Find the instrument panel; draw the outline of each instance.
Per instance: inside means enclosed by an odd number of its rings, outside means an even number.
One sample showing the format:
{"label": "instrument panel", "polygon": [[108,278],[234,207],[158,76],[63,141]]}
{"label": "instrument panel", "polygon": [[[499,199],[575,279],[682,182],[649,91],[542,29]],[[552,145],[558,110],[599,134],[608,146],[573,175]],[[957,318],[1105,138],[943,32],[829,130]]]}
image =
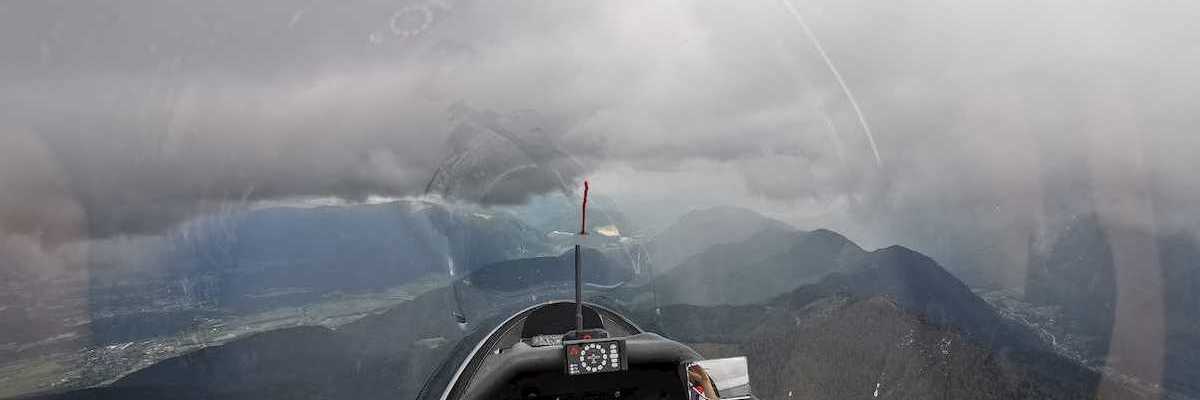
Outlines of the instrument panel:
{"label": "instrument panel", "polygon": [[565,371],[569,376],[622,371],[629,369],[626,357],[625,342],[620,339],[596,339],[592,340],[568,341],[564,342]]}

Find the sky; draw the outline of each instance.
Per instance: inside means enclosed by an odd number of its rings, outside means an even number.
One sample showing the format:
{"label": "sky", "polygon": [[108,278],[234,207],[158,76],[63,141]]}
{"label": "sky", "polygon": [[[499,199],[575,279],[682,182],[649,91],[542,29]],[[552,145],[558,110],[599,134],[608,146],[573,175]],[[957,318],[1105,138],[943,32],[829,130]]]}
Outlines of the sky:
{"label": "sky", "polygon": [[871,248],[901,243],[932,255],[952,268],[986,271],[987,279],[1020,282],[1030,244],[1081,213],[1100,212],[1108,222],[1161,231],[1196,231],[1200,220],[1200,136],[1195,131],[1200,90],[1200,6],[1187,1],[1133,1],[867,0],[659,1],[229,1],[154,1],[52,1],[0,3],[0,260],[0,272],[22,271],[46,275],[83,268],[88,246],[127,237],[159,235],[199,215],[239,206],[298,198],[339,198],[353,202],[375,197],[420,196],[436,184],[473,188],[469,198],[489,204],[518,204],[533,194],[574,189],[583,178],[644,221],[718,203],[746,206],[806,229],[832,228]]}

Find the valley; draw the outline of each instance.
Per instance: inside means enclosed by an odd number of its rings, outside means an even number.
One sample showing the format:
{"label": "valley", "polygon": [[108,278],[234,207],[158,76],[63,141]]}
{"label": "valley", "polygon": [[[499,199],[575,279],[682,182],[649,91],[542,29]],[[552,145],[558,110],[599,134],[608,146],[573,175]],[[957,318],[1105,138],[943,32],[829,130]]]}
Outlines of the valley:
{"label": "valley", "polygon": [[[135,340],[109,344],[95,343],[84,323],[78,330],[63,333],[47,341],[9,345],[33,356],[0,363],[0,398],[24,393],[75,389],[111,383],[131,372],[150,366],[157,362],[212,346],[216,346],[259,333],[298,326],[320,326],[334,329],[370,315],[380,313],[436,288],[445,286],[445,277],[433,275],[420,278],[410,283],[382,290],[344,293],[328,293],[311,302],[281,307],[245,314],[235,314],[215,308],[193,307],[186,314],[189,318],[187,327],[161,335],[142,334]],[[135,331],[135,324],[146,325],[144,321],[168,317],[169,312],[146,310],[127,312],[117,315],[129,324],[122,328]],[[64,349],[66,343],[81,346],[76,350]],[[282,289],[264,295],[296,291]]]}
{"label": "valley", "polygon": [[[761,397],[839,398],[854,397],[893,398],[1188,399],[1183,392],[1148,383],[1109,367],[1093,354],[1100,338],[1083,334],[1062,306],[1031,302],[1012,290],[970,288],[931,258],[899,245],[869,251],[831,230],[802,231],[750,212],[719,209],[693,211],[680,220],[684,224],[642,239],[616,238],[588,242],[602,248],[585,250],[587,295],[595,301],[625,311],[645,328],[691,344],[708,355],[746,354],[751,360],[752,384]],[[488,232],[498,238],[464,254],[491,260],[468,267],[447,286],[446,277],[430,265],[424,275],[406,271],[408,282],[385,286],[357,270],[341,273],[310,262],[295,264],[312,279],[335,278],[341,283],[299,281],[277,269],[291,254],[250,252],[228,258],[224,276],[186,275],[183,298],[171,282],[128,292],[158,295],[140,299],[116,292],[100,297],[95,290],[75,290],[91,296],[68,301],[107,306],[76,317],[91,329],[9,347],[26,356],[1,367],[7,395],[42,391],[41,399],[68,399],[101,394],[116,396],[146,389],[166,398],[185,395],[200,398],[412,398],[427,378],[455,351],[513,307],[569,295],[571,253],[547,246],[531,257],[505,252],[501,243],[531,240],[540,234],[517,227],[521,239],[504,236],[511,227]],[[730,231],[684,229],[698,221],[716,225],[731,217],[740,228]],[[475,233],[503,219],[468,217],[466,228]],[[296,254],[338,260],[338,252],[303,250]],[[675,265],[654,265],[655,251],[662,251]],[[77,351],[53,351],[53,343],[79,346]],[[435,261],[440,254],[425,249],[415,254]],[[317,241],[318,224],[305,233]],[[452,313],[462,312],[464,322],[455,323]],[[465,248],[450,246],[443,251],[460,252]]]}

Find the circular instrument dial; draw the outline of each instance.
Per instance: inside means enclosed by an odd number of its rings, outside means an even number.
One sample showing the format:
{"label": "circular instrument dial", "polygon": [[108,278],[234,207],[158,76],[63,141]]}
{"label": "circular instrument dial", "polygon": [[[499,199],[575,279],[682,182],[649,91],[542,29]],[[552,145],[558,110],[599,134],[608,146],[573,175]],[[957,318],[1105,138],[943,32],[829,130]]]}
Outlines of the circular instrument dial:
{"label": "circular instrument dial", "polygon": [[625,369],[623,342],[616,340],[573,343],[565,345],[567,366],[566,372],[571,375],[588,374],[603,372],[621,371]]}
{"label": "circular instrument dial", "polygon": [[579,358],[581,362],[581,366],[586,372],[591,373],[602,371],[609,363],[610,355],[604,346],[599,343],[590,343],[582,346]]}

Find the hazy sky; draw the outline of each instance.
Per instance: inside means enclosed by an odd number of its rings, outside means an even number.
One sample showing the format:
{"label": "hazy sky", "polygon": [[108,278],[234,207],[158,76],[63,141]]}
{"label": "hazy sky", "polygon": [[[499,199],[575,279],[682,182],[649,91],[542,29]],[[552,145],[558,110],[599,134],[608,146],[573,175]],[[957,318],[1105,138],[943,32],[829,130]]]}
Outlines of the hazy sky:
{"label": "hazy sky", "polygon": [[[458,173],[517,171],[492,201],[519,201],[525,193],[558,189],[585,176],[636,215],[721,203],[749,206],[807,228],[832,227],[871,247],[902,243],[930,253],[947,264],[975,264],[1000,270],[1022,263],[1030,238],[1078,212],[1099,209],[1116,221],[1165,229],[1194,229],[1200,217],[1200,136],[1195,129],[1200,107],[1200,7],[1189,1],[791,1],[739,1],[208,1],[0,2],[0,236],[0,270],[68,268],[88,240],[161,232],[186,218],[232,203],[302,197],[404,196],[422,193],[440,166],[466,151],[483,160],[458,166]],[[800,21],[806,22],[838,72],[831,70]],[[521,170],[524,165],[553,169],[563,176]],[[861,110],[861,122],[838,74]]]}

